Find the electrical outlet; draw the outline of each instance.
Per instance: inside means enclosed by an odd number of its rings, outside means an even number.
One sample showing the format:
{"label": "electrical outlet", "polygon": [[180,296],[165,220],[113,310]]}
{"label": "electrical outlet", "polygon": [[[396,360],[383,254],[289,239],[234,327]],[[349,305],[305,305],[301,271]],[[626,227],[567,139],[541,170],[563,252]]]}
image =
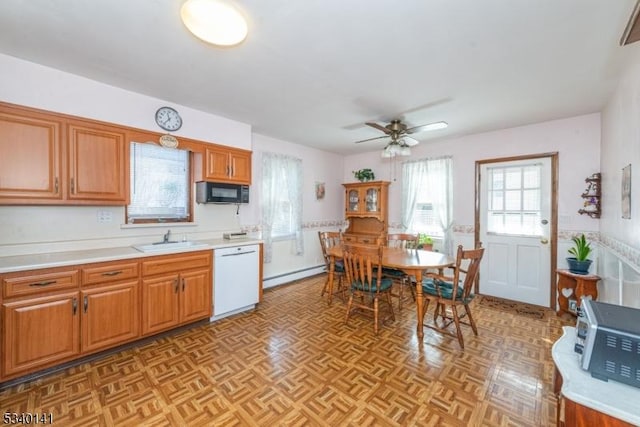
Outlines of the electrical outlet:
{"label": "electrical outlet", "polygon": [[111,211],[103,210],[98,210],[97,213],[97,219],[98,223],[111,223],[113,219],[113,215]]}

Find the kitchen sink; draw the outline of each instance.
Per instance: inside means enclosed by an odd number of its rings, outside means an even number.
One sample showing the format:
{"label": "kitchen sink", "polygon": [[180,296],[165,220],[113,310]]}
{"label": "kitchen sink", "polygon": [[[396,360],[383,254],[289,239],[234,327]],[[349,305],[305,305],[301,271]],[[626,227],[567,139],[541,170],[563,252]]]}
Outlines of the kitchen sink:
{"label": "kitchen sink", "polygon": [[162,242],[150,244],[136,245],[131,246],[141,252],[159,252],[176,250],[183,249],[197,248],[202,247],[202,248],[209,247],[209,245],[205,243],[193,241],[177,241],[173,242]]}

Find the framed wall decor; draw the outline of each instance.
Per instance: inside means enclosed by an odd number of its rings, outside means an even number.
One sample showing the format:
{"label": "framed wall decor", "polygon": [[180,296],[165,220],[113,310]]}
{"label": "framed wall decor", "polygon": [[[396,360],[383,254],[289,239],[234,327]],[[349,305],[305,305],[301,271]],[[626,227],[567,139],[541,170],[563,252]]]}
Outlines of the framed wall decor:
{"label": "framed wall decor", "polygon": [[621,204],[622,218],[627,219],[631,219],[631,163],[622,169],[621,196]]}
{"label": "framed wall decor", "polygon": [[319,200],[323,199],[325,195],[325,183],[323,182],[316,182],[315,185],[315,189],[316,199]]}

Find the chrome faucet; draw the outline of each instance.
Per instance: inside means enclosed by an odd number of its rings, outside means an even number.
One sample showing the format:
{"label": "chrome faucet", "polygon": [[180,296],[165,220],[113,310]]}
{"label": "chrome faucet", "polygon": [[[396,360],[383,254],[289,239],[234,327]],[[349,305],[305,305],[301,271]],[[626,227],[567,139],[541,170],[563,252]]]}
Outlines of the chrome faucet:
{"label": "chrome faucet", "polygon": [[164,234],[163,239],[163,243],[169,243],[170,236],[171,232],[171,230],[168,230],[166,234]]}

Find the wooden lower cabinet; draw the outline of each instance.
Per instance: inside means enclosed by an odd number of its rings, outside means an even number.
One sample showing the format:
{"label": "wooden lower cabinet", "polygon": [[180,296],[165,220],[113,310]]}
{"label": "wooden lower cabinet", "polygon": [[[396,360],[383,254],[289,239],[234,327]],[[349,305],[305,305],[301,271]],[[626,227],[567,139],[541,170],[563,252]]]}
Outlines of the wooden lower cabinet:
{"label": "wooden lower cabinet", "polygon": [[82,304],[81,332],[82,338],[81,352],[86,353],[115,346],[136,338],[140,335],[138,280],[81,290]]}
{"label": "wooden lower cabinet", "polygon": [[181,283],[180,314],[181,322],[186,323],[211,316],[212,312],[212,282],[210,269],[205,270],[197,270],[188,272],[181,274]]}
{"label": "wooden lower cabinet", "polygon": [[142,285],[143,289],[142,298],[143,303],[142,314],[142,334],[147,335],[169,329],[179,324],[179,279],[178,275],[168,275],[143,280]]}
{"label": "wooden lower cabinet", "polygon": [[212,308],[211,300],[212,282],[209,268],[159,276],[143,279],[143,287],[142,332],[144,336],[166,330],[179,325],[210,317]]}
{"label": "wooden lower cabinet", "polygon": [[20,373],[24,374],[68,360],[75,358],[80,354],[80,324],[79,293],[76,291],[6,303],[2,304],[3,344],[2,354],[3,360],[3,376],[15,376]]}
{"label": "wooden lower cabinet", "polygon": [[138,339],[143,335],[147,336],[210,317],[212,309],[212,250],[147,257],[142,259],[105,262],[0,274],[0,354],[2,358],[0,365],[0,382],[19,377]]}

